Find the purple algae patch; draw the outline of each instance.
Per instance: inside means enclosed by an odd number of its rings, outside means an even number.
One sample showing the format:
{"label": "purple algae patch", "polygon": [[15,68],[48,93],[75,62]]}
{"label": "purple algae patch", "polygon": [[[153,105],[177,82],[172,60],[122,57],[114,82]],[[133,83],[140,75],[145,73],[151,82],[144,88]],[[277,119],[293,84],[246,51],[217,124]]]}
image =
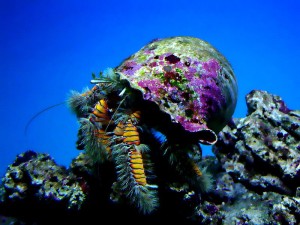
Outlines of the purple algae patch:
{"label": "purple algae patch", "polygon": [[[166,96],[171,102],[180,103],[184,110],[192,113],[178,116],[175,118],[188,131],[194,132],[204,128],[200,121],[208,119],[210,115],[218,112],[220,106],[224,105],[225,101],[220,88],[217,84],[217,77],[221,68],[218,62],[214,59],[199,63],[197,60],[187,59],[189,63],[187,67],[178,57],[170,53],[166,53],[159,56],[157,63],[153,57],[147,62],[151,69],[162,65],[162,75],[157,74],[158,78],[149,80],[139,80],[137,85],[145,89],[144,99],[154,101],[162,98],[162,96]],[[134,68],[136,65],[128,65]]]}
{"label": "purple algae patch", "polygon": [[149,63],[149,66],[152,68],[158,66],[158,63],[154,61],[154,62]]}
{"label": "purple algae patch", "polygon": [[192,132],[196,132],[200,130],[208,128],[206,126],[206,125],[198,123],[195,123],[190,121],[186,118],[182,116],[177,116],[176,119],[182,126],[185,130]]}
{"label": "purple algae patch", "polygon": [[122,69],[122,72],[127,75],[131,76],[135,74],[135,72],[141,68],[141,65],[137,63],[134,61],[127,61],[124,65]]}
{"label": "purple algae patch", "polygon": [[218,74],[218,72],[220,69],[221,68],[219,64],[215,59],[211,59],[211,60],[206,61],[208,62],[203,62],[202,64],[203,74],[213,78],[217,78]]}
{"label": "purple algae patch", "polygon": [[197,75],[197,69],[190,67],[188,72],[186,73],[186,77],[189,81],[187,86],[195,92],[197,96],[193,103],[194,105],[195,114],[200,116],[203,119],[207,119],[206,117],[213,113],[218,111],[220,105],[225,105],[225,99],[222,93],[221,89],[217,84],[217,78],[220,68],[219,63],[213,59],[206,62],[203,62],[201,68],[201,74]]}
{"label": "purple algae patch", "polygon": [[144,96],[145,99],[148,100],[152,99],[156,97],[159,97],[162,92],[164,92],[165,88],[165,87],[161,82],[159,79],[154,79],[150,80],[142,80],[138,82],[138,85],[151,93],[146,93]]}
{"label": "purple algae patch", "polygon": [[283,101],[280,101],[280,105],[279,110],[280,111],[286,114],[288,114],[291,110],[288,108],[287,107]]}

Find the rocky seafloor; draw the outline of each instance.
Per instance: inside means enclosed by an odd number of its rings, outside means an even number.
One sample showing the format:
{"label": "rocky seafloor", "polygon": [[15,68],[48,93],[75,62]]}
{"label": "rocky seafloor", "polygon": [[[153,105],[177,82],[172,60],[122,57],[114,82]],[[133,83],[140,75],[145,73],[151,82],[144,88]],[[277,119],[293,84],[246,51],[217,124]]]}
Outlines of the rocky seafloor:
{"label": "rocky seafloor", "polygon": [[234,119],[218,135],[218,141],[213,147],[214,156],[204,157],[201,163],[212,175],[214,179],[213,187],[210,191],[199,196],[183,182],[176,181],[162,187],[159,193],[160,201],[160,208],[151,215],[142,215],[133,207],[122,201],[111,192],[111,184],[115,177],[113,170],[110,165],[102,164],[95,167],[84,153],[80,153],[72,162],[68,168],[56,164],[53,158],[47,154],[43,154],[32,151],[27,151],[17,156],[15,160],[8,168],[0,188],[0,224],[113,224],[118,222],[134,224],[150,224],[162,222],[181,224],[213,224],[237,225],[250,224],[256,225],[265,224],[300,224],[300,111],[289,109],[280,97],[263,91],[252,91],[245,97],[248,110],[245,118]]}

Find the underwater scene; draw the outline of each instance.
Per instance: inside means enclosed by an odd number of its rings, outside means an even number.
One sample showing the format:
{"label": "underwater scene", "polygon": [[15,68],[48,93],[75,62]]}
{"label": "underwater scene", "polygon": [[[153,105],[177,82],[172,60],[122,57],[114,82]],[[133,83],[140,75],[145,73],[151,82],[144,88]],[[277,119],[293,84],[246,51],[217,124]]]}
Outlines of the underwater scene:
{"label": "underwater scene", "polygon": [[298,25],[300,5],[299,1],[212,1],[101,1],[0,1],[0,42],[1,118],[0,197],[0,225],[9,224],[39,225],[48,224],[115,224],[119,223],[146,224],[269,225],[300,225],[300,101],[298,64],[300,60],[300,29]]}

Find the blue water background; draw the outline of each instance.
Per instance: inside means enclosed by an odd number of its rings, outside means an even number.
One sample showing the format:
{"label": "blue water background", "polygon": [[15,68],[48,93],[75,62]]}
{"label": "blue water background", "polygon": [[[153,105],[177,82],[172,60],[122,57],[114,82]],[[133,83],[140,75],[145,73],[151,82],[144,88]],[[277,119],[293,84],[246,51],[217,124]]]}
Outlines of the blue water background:
{"label": "blue water background", "polygon": [[[71,89],[80,91],[85,87],[90,87],[91,72],[97,73],[108,67],[115,67],[123,60],[153,39],[183,35],[194,36],[208,41],[227,57],[231,63],[237,77],[239,88],[239,98],[234,117],[244,117],[247,112],[245,101],[245,95],[254,89],[264,90],[281,96],[291,109],[300,109],[300,74],[299,70],[300,54],[300,1],[259,0],[245,1],[208,1],[197,0],[159,1],[155,0],[147,1],[128,0],[124,1],[73,1],[1,0],[0,5],[0,116],[1,120],[0,131],[0,176],[4,175],[7,165],[12,163],[16,155],[29,149],[50,154],[58,164],[68,166],[72,159],[78,155],[75,145],[78,125],[75,117],[66,106],[56,107],[46,112],[34,120],[28,130],[27,136],[24,133],[25,125],[34,114],[46,107],[66,100]],[[204,147],[204,155],[211,155],[211,147]]]}

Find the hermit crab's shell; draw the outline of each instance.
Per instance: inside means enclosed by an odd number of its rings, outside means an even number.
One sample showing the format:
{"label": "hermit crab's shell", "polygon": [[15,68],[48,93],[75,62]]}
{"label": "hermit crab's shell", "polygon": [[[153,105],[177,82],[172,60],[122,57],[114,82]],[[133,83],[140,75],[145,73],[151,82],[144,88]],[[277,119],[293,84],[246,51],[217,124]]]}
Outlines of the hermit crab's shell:
{"label": "hermit crab's shell", "polygon": [[132,88],[136,89],[141,91],[144,99],[154,102],[159,106],[162,111],[170,115],[172,121],[181,124],[186,131],[193,132],[197,132],[205,130],[211,130],[217,133],[223,128],[231,117],[235,109],[237,98],[237,83],[232,69],[228,61],[215,48],[205,41],[192,37],[182,36],[155,40],[150,43],[134,54],[122,62],[115,70],[124,79],[128,80]]}

